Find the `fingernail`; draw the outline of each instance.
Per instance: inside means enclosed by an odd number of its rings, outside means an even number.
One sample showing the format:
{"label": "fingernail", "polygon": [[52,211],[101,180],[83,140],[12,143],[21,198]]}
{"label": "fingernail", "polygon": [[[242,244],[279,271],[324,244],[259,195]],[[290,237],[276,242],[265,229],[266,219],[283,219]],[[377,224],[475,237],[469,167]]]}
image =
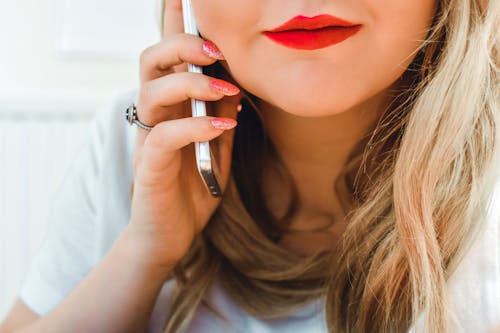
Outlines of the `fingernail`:
{"label": "fingernail", "polygon": [[216,90],[216,91],[225,94],[223,95],[231,96],[236,95],[240,92],[239,88],[225,81],[217,79],[212,79],[210,82],[211,87]]}
{"label": "fingernail", "polygon": [[227,130],[234,128],[237,124],[237,121],[233,119],[229,118],[215,118],[211,120],[211,122],[212,126],[218,129]]}
{"label": "fingernail", "polygon": [[202,49],[204,53],[211,57],[216,59],[223,60],[225,59],[221,52],[214,43],[213,43],[209,41],[204,41],[202,45]]}

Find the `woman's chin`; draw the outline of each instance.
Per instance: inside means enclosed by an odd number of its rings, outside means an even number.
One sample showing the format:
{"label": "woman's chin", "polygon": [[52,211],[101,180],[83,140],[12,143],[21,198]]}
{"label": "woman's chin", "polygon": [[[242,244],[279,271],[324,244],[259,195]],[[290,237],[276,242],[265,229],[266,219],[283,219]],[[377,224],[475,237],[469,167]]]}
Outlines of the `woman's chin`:
{"label": "woman's chin", "polygon": [[348,108],[337,104],[333,101],[329,104],[321,104],[317,103],[313,100],[307,99],[296,99],[291,101],[287,101],[284,103],[279,104],[279,108],[290,114],[301,117],[309,117],[313,118],[318,117],[326,117],[336,115],[344,112],[348,110]]}

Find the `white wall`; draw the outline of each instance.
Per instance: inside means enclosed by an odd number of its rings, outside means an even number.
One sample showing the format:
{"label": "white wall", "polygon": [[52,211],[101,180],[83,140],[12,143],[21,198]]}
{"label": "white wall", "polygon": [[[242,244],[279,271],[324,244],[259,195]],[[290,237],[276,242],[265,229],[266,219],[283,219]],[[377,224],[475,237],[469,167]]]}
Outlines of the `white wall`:
{"label": "white wall", "polygon": [[[136,61],[141,46],[137,41],[137,34],[130,42],[131,51],[124,55],[119,53],[107,56],[96,51],[94,56],[90,54],[63,54],[60,50],[64,34],[62,30],[63,23],[72,28],[71,23],[61,15],[67,6],[67,2],[81,3],[85,1],[80,0],[0,0],[0,108],[13,104],[52,101],[63,101],[91,103],[101,102],[114,93],[136,86],[138,71]],[[145,7],[157,8],[153,0],[112,0],[124,5],[109,18],[115,21],[105,28],[110,29],[114,27],[127,26],[142,33],[154,33],[156,26],[155,17],[150,17],[148,29],[143,24],[145,17],[135,17],[130,4],[141,4]],[[105,34],[106,37],[116,37],[109,42],[122,46],[130,38],[124,30],[122,35]],[[158,37],[149,35],[144,38],[144,46],[149,45]],[[86,17],[80,22],[87,22],[89,27],[95,27],[95,19]],[[111,0],[99,0],[106,3]],[[94,4],[97,1],[86,1]],[[92,29],[88,28],[90,34]]]}
{"label": "white wall", "polygon": [[15,298],[31,258],[36,251],[43,236],[47,222],[46,215],[51,198],[69,161],[78,149],[90,118],[98,107],[121,92],[136,88],[138,84],[138,58],[141,50],[159,40],[156,0],[0,0],[0,245],[0,321]]}

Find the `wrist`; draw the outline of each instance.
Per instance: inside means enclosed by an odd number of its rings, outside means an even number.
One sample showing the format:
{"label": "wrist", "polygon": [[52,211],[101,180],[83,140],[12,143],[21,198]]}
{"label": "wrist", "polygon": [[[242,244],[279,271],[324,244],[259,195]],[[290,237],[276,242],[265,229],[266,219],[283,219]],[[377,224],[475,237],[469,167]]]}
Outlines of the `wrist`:
{"label": "wrist", "polygon": [[147,271],[163,276],[166,278],[170,275],[177,262],[169,261],[167,262],[163,261],[159,261],[152,248],[149,244],[138,239],[130,229],[128,225],[119,236],[113,246],[120,255],[126,258],[127,261],[135,266]]}

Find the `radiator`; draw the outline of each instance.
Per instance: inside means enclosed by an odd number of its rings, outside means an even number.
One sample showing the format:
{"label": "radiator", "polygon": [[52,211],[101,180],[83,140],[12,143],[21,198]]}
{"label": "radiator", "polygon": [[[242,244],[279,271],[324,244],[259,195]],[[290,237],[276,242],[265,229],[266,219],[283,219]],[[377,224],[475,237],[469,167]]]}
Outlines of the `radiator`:
{"label": "radiator", "polygon": [[0,320],[4,317],[16,298],[31,260],[38,249],[44,236],[47,224],[47,216],[54,193],[71,160],[82,144],[93,112],[31,112],[27,111],[5,112],[0,111]]}

